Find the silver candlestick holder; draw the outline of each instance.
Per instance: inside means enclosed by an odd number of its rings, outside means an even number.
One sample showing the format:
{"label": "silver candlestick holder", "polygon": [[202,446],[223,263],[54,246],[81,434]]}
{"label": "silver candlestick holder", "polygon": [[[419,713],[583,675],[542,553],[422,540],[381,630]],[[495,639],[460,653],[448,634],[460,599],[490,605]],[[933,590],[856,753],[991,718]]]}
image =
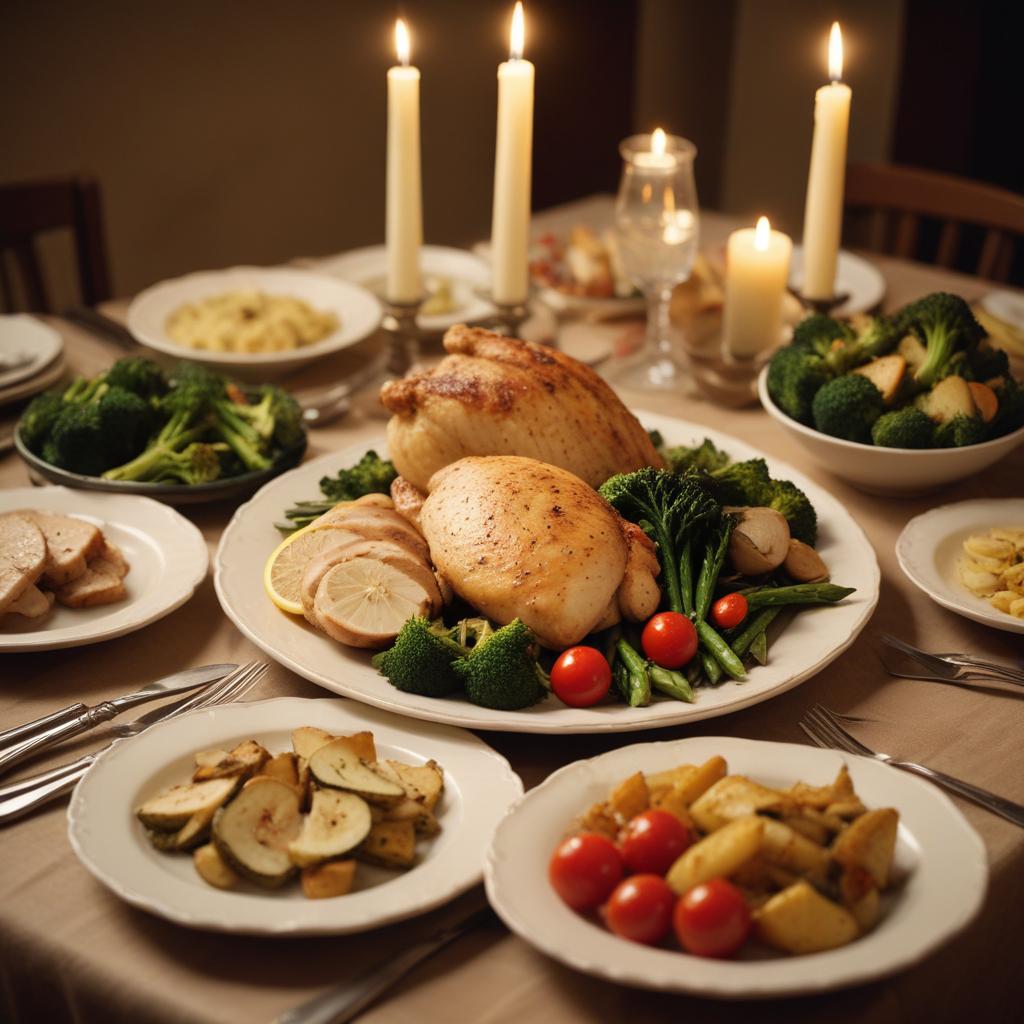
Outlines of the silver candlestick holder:
{"label": "silver candlestick holder", "polygon": [[500,302],[494,299],[490,293],[483,293],[484,298],[494,307],[495,312],[490,319],[491,326],[498,333],[509,337],[520,338],[522,325],[530,318],[528,300],[512,303]]}
{"label": "silver candlestick holder", "polygon": [[806,296],[791,286],[789,290],[805,309],[813,313],[828,315],[841,306],[850,298],[849,293],[842,293],[826,299],[812,298]]}
{"label": "silver candlestick holder", "polygon": [[419,365],[421,333],[417,323],[417,317],[424,301],[422,297],[405,303],[383,299],[383,315],[381,323],[384,345],[377,370],[359,389],[360,395],[354,404],[363,415],[376,418],[386,418],[390,415],[380,403],[379,394],[384,382],[402,378]]}

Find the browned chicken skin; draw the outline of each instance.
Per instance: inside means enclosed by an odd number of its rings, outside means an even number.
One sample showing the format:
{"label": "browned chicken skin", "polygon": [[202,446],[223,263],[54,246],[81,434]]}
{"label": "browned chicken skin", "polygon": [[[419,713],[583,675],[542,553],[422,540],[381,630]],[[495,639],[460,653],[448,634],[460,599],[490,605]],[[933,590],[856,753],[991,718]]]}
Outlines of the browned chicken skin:
{"label": "browned chicken skin", "polygon": [[430,492],[420,511],[420,522],[434,565],[458,594],[498,625],[520,617],[544,645],[558,650],[579,642],[592,630],[617,623],[623,616],[639,621],[653,614],[659,602],[658,563],[651,541],[637,528],[625,522],[590,486],[568,471],[532,459],[513,456],[467,457],[440,470],[430,481]]}
{"label": "browned chicken skin", "polygon": [[445,333],[444,346],[449,355],[433,370],[383,385],[381,403],[394,414],[387,425],[388,453],[402,477],[423,491],[435,472],[461,458],[473,455],[521,455],[567,469],[595,488],[614,474],[663,463],[642,426],[610,388],[591,368],[550,347],[503,337],[486,330],[457,325]]}

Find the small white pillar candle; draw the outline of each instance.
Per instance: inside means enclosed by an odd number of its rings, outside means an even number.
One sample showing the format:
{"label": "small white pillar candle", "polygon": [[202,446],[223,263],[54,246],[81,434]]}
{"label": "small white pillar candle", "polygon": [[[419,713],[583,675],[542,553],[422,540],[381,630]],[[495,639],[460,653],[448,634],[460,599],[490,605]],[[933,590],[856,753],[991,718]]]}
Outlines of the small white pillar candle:
{"label": "small white pillar candle", "polygon": [[525,35],[522,3],[517,1],[513,16],[510,45],[510,59],[498,67],[498,100],[492,232],[493,299],[499,303],[512,305],[524,302],[528,295],[528,254],[531,205],[531,176],[534,87],[535,66],[522,57]]}
{"label": "small white pillar candle", "polygon": [[803,244],[803,296],[812,299],[832,299],[836,289],[836,270],[840,245],[849,118],[852,93],[850,87],[842,82],[842,40],[838,23],[833,23],[829,45],[829,67],[831,83],[818,89],[815,98],[814,128],[806,198]]}
{"label": "small white pillar candle", "polygon": [[396,48],[400,65],[388,69],[387,172],[386,197],[387,299],[397,303],[410,303],[419,300],[422,292],[419,261],[422,242],[422,205],[420,139],[420,71],[409,64],[410,44],[405,22],[400,19],[396,23]]}
{"label": "small white pillar candle", "polygon": [[791,239],[782,232],[771,230],[767,218],[761,216],[755,229],[743,229],[733,232],[728,239],[723,328],[725,352],[736,358],[750,358],[777,343],[781,334],[783,297],[788,277],[792,245]]}

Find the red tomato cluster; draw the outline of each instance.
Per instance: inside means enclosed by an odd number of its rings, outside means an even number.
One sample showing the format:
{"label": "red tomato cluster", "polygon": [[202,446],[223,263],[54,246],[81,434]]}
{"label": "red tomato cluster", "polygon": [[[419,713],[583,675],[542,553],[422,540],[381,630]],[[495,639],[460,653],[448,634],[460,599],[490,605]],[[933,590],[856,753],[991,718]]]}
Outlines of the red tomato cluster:
{"label": "red tomato cluster", "polygon": [[653,808],[634,817],[621,832],[617,843],[598,833],[582,833],[569,837],[556,848],[549,865],[549,879],[557,894],[573,909],[580,912],[599,910],[609,929],[622,938],[649,945],[660,943],[672,929],[680,945],[691,954],[708,957],[729,957],[745,943],[751,927],[750,912],[740,891],[725,879],[714,879],[691,889],[678,898],[663,877],[694,839],[688,830],[673,814]]}

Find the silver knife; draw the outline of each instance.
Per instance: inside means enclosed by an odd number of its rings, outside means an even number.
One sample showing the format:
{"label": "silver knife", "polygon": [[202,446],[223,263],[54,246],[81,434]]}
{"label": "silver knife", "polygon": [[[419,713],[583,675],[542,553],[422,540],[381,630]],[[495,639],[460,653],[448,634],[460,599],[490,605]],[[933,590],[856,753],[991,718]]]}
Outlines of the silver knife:
{"label": "silver knife", "polygon": [[194,667],[179,672],[152,683],[133,693],[90,707],[80,704],[74,705],[0,735],[0,774],[42,750],[62,741],[90,730],[114,718],[127,709],[176,693],[191,690],[219,679],[235,669],[237,665],[225,663]]}

